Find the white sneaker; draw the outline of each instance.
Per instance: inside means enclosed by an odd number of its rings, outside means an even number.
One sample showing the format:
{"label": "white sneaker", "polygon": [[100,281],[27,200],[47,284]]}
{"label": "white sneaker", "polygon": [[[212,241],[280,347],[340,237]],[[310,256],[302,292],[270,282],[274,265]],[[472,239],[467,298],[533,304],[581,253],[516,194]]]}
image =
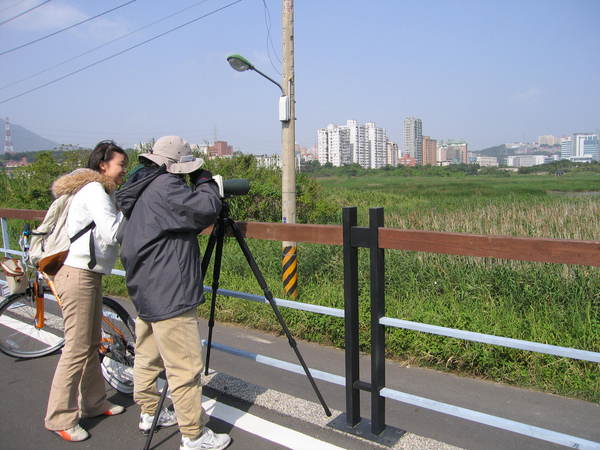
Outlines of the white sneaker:
{"label": "white sneaker", "polygon": [[[172,426],[177,424],[177,420],[174,412],[167,408],[163,408],[158,418],[157,427],[167,427]],[[146,433],[150,431],[155,416],[146,413],[142,413],[140,417],[139,428],[142,432]]]}
{"label": "white sneaker", "polygon": [[54,432],[64,440],[67,441],[77,442],[82,441],[88,438],[89,436],[88,432],[79,425],[77,424],[72,427],[68,429],[64,430],[54,430]]}
{"label": "white sneaker", "polygon": [[226,448],[232,440],[229,435],[224,433],[220,434],[215,433],[207,427],[204,427],[204,431],[200,437],[194,440],[191,439],[184,436],[179,450],[197,449],[208,450],[222,450]]}

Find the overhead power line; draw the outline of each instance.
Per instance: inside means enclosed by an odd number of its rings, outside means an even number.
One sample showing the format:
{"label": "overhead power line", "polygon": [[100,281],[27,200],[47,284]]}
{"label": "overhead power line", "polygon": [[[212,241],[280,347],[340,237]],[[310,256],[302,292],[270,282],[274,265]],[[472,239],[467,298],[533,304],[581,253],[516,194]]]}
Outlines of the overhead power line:
{"label": "overhead power line", "polygon": [[1,100],[0,105],[35,91],[36,91],[50,85],[76,74],[123,54],[159,38],[184,27],[239,3],[244,0],[237,0],[233,2],[195,18],[178,26],[156,35],[150,38],[111,55],[96,61],[81,68],[66,74],[60,77],[33,88],[11,97]]}
{"label": "overhead power line", "polygon": [[131,0],[118,6],[108,10],[89,18],[69,26],[56,31],[47,35],[28,42],[26,43],[2,52],[0,52],[0,56],[10,53],[25,47],[41,41],[78,26],[93,20],[104,15],[128,5],[136,1],[137,0]]}
{"label": "overhead power line", "polygon": [[281,65],[281,61],[282,62],[277,52],[276,51],[272,41],[270,32],[271,28],[271,23],[270,12],[265,0],[262,0],[263,5],[264,9],[264,17],[267,34],[266,40],[267,50],[267,55],[272,66],[279,75],[281,75],[280,71],[273,62],[271,58],[271,54],[270,50],[271,50]]}
{"label": "overhead power line", "polygon": [[107,46],[115,42],[123,39],[152,26],[169,19],[186,11],[206,2],[210,0],[202,0],[161,18],[115,38],[75,56],[71,57],[51,66],[45,68],[39,71],[20,79],[11,82],[0,87],[0,90],[2,90],[33,78],[37,76],[75,60]]}
{"label": "overhead power line", "polygon": [[51,1],[52,0],[47,0],[43,2],[20,13],[8,19],[6,19],[2,21],[0,21],[0,26],[5,24],[22,16],[38,8]]}
{"label": "overhead power line", "polygon": [[19,0],[14,3],[0,9],[0,13],[1,13],[8,10],[13,8],[26,1],[27,0]]}

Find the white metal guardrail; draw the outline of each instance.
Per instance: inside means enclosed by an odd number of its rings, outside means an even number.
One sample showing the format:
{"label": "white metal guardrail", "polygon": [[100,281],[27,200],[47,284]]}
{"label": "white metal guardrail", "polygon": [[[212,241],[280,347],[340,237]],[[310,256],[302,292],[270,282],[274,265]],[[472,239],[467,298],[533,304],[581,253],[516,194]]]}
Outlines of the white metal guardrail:
{"label": "white metal guardrail", "polygon": [[600,353],[552,345],[485,334],[415,322],[392,318],[384,317],[379,320],[379,324],[393,327],[417,331],[449,337],[499,346],[548,354],[593,362],[600,363]]}

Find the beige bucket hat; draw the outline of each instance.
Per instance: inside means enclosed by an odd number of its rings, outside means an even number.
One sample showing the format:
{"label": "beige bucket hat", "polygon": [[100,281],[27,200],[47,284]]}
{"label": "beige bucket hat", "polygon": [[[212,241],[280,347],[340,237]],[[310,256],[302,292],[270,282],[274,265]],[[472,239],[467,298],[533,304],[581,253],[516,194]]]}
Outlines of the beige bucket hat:
{"label": "beige bucket hat", "polygon": [[155,141],[151,151],[152,152],[140,154],[139,157],[144,157],[160,165],[165,165],[168,172],[176,174],[185,174],[193,172],[200,168],[203,164],[203,160],[199,158],[194,157],[189,144],[179,136],[164,136]]}

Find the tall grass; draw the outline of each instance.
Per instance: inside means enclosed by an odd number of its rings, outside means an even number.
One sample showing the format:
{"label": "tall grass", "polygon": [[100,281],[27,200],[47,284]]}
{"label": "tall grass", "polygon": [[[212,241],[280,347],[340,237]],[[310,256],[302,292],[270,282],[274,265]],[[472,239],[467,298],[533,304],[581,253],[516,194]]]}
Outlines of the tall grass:
{"label": "tall grass", "polygon": [[[386,250],[386,316],[512,338],[600,352],[600,270],[596,268]],[[600,197],[576,193],[584,191],[600,191],[600,177],[594,174],[559,177],[545,176],[439,178],[367,177],[323,180],[331,200],[339,206],[359,206],[360,223],[367,224],[368,207],[384,206],[387,227],[485,234],[570,239],[599,240]],[[597,364],[398,329],[388,329],[386,333],[386,355],[406,364],[425,366],[600,402],[600,370]],[[343,309],[342,247],[310,244],[299,244],[299,279],[301,301]],[[340,347],[344,344],[342,319],[281,308],[292,334],[298,337]],[[269,306],[231,298],[217,297],[217,318],[279,333],[280,328]],[[230,239],[225,245],[220,287],[258,294],[262,294],[235,242]],[[280,276],[280,243],[249,239],[249,244],[275,296],[284,297]],[[362,250],[359,254],[360,302],[360,344],[363,351],[369,351],[369,253]],[[125,294],[123,280],[108,276],[105,287],[117,293]],[[198,310],[207,317],[209,307],[206,303]],[[210,268],[205,284],[210,284],[212,272]],[[205,246],[207,237],[201,237],[201,246]]]}

